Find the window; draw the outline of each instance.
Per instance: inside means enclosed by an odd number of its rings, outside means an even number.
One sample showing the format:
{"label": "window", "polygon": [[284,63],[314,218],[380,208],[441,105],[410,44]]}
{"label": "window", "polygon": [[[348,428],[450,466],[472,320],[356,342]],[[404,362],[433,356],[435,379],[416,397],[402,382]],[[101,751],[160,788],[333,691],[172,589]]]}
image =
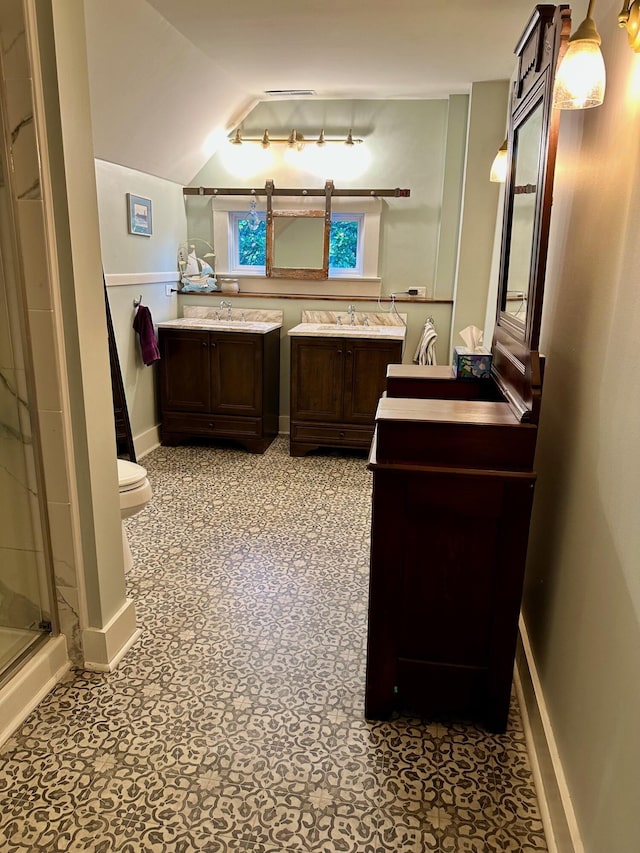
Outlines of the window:
{"label": "window", "polygon": [[362,275],[363,260],[362,255],[362,238],[364,214],[360,213],[334,213],[331,217],[330,244],[329,249],[329,276],[345,276]]}
{"label": "window", "polygon": [[[370,197],[336,197],[332,199],[332,225],[329,279],[323,280],[289,280],[265,277],[265,248],[266,232],[264,200],[258,198],[256,207],[261,223],[254,233],[247,226],[250,203],[247,198],[217,196],[211,200],[213,243],[216,252],[215,269],[218,277],[237,276],[242,279],[241,289],[247,292],[287,293],[301,295],[364,295],[377,297],[380,286],[378,270],[381,226],[382,200]],[[317,200],[303,196],[272,199],[274,210],[306,210],[319,208]]]}
{"label": "window", "polygon": [[[364,216],[362,213],[333,213],[331,219],[329,254],[329,277],[362,276],[362,240]],[[264,213],[259,213],[259,223],[257,229],[251,229],[246,211],[230,211],[229,216],[229,252],[230,266],[233,272],[241,272],[263,275],[265,267],[266,221]]]}

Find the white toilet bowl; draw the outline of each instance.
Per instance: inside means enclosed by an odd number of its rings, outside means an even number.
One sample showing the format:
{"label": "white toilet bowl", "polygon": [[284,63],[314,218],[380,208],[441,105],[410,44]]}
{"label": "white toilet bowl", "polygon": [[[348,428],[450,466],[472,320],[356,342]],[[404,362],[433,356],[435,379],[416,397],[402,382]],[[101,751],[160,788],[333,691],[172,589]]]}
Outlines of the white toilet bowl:
{"label": "white toilet bowl", "polygon": [[145,468],[129,461],[118,459],[118,470],[120,509],[122,524],[122,543],[125,571],[129,571],[132,565],[132,557],[124,523],[124,519],[134,516],[148,505],[152,495],[152,491]]}

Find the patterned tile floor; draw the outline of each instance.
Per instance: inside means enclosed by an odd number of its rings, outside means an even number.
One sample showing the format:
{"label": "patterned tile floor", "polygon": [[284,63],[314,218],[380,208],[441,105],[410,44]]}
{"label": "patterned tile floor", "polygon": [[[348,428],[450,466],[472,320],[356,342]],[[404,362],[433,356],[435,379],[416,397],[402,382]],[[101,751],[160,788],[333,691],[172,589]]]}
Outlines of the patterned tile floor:
{"label": "patterned tile floor", "polygon": [[514,704],[507,734],[497,737],[471,725],[431,723],[410,718],[368,723],[363,717],[370,481],[363,458],[328,454],[290,459],[286,439],[279,438],[263,457],[236,449],[199,447],[160,448],[145,459],[155,496],[147,510],[128,523],[135,565],[127,579],[145,633],[115,672],[107,676],[76,671],[52,692],[0,752],[0,849],[4,851],[128,851],[283,853],[330,853],[546,851],[521,723]]}

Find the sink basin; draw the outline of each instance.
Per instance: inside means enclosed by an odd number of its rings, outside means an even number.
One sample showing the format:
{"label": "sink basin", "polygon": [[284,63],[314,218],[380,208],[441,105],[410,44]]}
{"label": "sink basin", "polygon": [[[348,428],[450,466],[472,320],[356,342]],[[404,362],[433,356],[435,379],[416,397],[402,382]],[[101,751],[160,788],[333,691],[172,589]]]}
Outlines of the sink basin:
{"label": "sink basin", "polygon": [[158,323],[158,327],[193,329],[215,331],[229,331],[251,333],[265,333],[277,328],[280,328],[282,324],[275,322],[245,321],[237,319],[231,319],[231,320],[189,317]]}
{"label": "sink basin", "polygon": [[401,332],[404,327],[400,326],[364,325],[337,324],[316,324],[318,331],[336,332],[354,334],[366,334],[370,333],[377,334],[382,334],[387,333],[391,330]]}
{"label": "sink basin", "polygon": [[293,336],[355,337],[364,338],[386,338],[400,340],[404,339],[406,334],[406,327],[402,325],[356,325],[352,326],[347,324],[340,325],[333,323],[301,323],[289,330],[288,335]]}

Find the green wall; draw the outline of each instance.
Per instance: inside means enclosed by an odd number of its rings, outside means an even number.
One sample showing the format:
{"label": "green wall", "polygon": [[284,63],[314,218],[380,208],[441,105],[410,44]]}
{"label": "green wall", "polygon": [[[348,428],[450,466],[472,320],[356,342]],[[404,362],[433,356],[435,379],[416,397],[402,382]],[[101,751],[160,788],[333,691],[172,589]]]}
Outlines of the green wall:
{"label": "green wall", "polygon": [[[178,301],[175,293],[168,297],[165,293],[165,281],[145,283],[145,273],[166,273],[168,281],[176,270],[176,254],[179,242],[186,238],[186,219],[181,185],[111,163],[97,160],[95,164],[103,267],[108,280],[112,274],[130,274],[140,280],[126,285],[108,286],[107,290],[131,423],[138,453],[143,452],[156,441],[157,413],[155,366],[148,367],[143,364],[137,336],[132,327],[135,311],[132,299],[142,297],[142,301],[150,310],[155,323],[178,317]],[[150,237],[128,234],[126,193],[152,199],[153,233]]]}

